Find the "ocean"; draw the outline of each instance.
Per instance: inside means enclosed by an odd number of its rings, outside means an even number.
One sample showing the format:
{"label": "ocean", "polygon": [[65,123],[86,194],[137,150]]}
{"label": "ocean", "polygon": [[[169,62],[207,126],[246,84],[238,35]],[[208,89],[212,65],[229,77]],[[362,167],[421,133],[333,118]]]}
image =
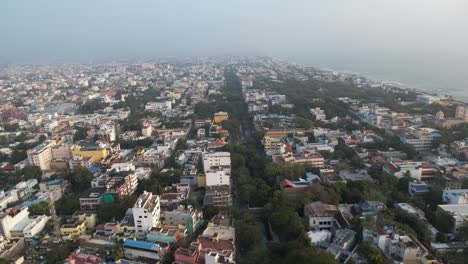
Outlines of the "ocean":
{"label": "ocean", "polygon": [[405,87],[412,88],[441,95],[449,95],[456,99],[462,100],[468,103],[468,60],[463,60],[460,58],[447,57],[441,59],[434,56],[426,56],[422,57],[417,55],[413,56],[409,55],[405,56],[387,56],[383,54],[379,57],[361,55],[357,56],[352,54],[345,56],[335,56],[331,54],[327,56],[320,55],[316,56],[311,55],[301,56],[288,56],[284,59],[294,62],[331,70],[346,72],[350,72],[364,75],[371,79],[389,81],[400,83]]}

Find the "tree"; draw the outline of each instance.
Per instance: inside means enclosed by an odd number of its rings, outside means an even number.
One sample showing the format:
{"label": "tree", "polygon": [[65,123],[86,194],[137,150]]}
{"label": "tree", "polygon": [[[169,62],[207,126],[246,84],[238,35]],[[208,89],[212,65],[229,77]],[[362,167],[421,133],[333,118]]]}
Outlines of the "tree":
{"label": "tree", "polygon": [[65,179],[70,183],[71,189],[72,189],[74,193],[79,194],[88,189],[93,178],[93,174],[86,168],[80,166],[76,166],[73,170],[68,170],[70,169],[65,170],[64,175]]}
{"label": "tree", "polygon": [[329,204],[338,204],[339,200],[339,197],[334,189],[331,188],[318,183],[314,183],[307,191],[305,200],[306,203],[311,202],[320,201]]}
{"label": "tree", "polygon": [[128,208],[132,208],[135,203],[138,197],[136,195],[132,195],[124,198],[120,201],[117,203],[108,203],[100,204],[97,209],[97,216],[99,223],[103,223],[111,221],[115,221],[119,220],[123,218]]}
{"label": "tree", "polygon": [[262,233],[261,228],[257,222],[255,217],[252,213],[244,212],[236,215],[236,231],[238,229],[241,248],[244,250],[251,249],[260,245],[262,237]]}
{"label": "tree", "polygon": [[63,242],[58,244],[47,254],[46,258],[46,262],[49,263],[57,263],[62,261],[70,255],[78,246],[76,242],[69,240]]}
{"label": "tree", "polygon": [[86,127],[75,127],[75,132],[73,136],[73,140],[76,142],[77,141],[83,140],[87,138],[87,134],[88,128]]}
{"label": "tree", "polygon": [[383,264],[385,260],[385,259],[381,251],[378,249],[372,246],[369,242],[365,241],[359,245],[359,250],[366,255],[371,263],[372,264]]}
{"label": "tree", "polygon": [[10,163],[15,164],[16,164],[26,159],[27,157],[27,155],[26,151],[22,150],[15,149],[12,154],[10,159]]}
{"label": "tree", "polygon": [[114,246],[113,244],[112,251],[112,257],[114,261],[116,261],[122,259],[124,256],[124,252],[123,247],[120,241],[118,242],[116,242]]}
{"label": "tree", "polygon": [[36,179],[39,181],[40,181],[42,177],[42,173],[41,169],[37,166],[26,166],[22,171],[26,179]]}
{"label": "tree", "polygon": [[439,243],[447,243],[448,241],[447,235],[446,234],[442,232],[438,232],[436,236],[436,241]]}
{"label": "tree", "polygon": [[98,110],[103,109],[109,105],[99,99],[92,99],[94,100],[90,100],[84,103],[79,106],[77,112],[80,114],[91,114],[97,111]]}
{"label": "tree", "polygon": [[40,135],[39,138],[39,143],[41,144],[48,138],[44,135]]}
{"label": "tree", "polygon": [[459,229],[459,235],[463,241],[467,241],[468,239],[468,221],[465,221]]}
{"label": "tree", "polygon": [[55,206],[55,207],[57,214],[62,215],[71,215],[80,208],[79,200],[78,196],[63,196],[58,200],[56,201]]}
{"label": "tree", "polygon": [[45,215],[50,216],[50,210],[49,206],[47,202],[40,202],[29,207],[29,211],[31,215]]}

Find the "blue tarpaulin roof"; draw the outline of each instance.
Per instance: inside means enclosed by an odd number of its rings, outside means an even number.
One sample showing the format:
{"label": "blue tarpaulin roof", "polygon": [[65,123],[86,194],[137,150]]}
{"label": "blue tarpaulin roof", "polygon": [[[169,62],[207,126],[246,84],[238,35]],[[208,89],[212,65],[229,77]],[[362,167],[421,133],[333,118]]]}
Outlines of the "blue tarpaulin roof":
{"label": "blue tarpaulin roof", "polygon": [[131,247],[144,249],[149,250],[159,250],[159,246],[152,242],[138,241],[130,239],[126,239],[124,243],[124,246],[128,246]]}
{"label": "blue tarpaulin roof", "polygon": [[48,185],[52,185],[59,184],[61,181],[61,179],[55,179],[47,182]]}
{"label": "blue tarpaulin roof", "polygon": [[42,202],[47,202],[43,200],[33,200],[31,201],[27,201],[22,204],[24,206],[29,207],[33,205],[38,204]]}

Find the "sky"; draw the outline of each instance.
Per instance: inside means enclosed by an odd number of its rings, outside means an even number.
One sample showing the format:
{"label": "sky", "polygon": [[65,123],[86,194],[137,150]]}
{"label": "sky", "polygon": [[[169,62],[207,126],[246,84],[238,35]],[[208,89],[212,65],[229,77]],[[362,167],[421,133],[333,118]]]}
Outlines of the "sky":
{"label": "sky", "polygon": [[328,68],[358,72],[381,78],[443,88],[448,86],[458,89],[468,89],[468,82],[463,75],[468,76],[468,1],[464,0],[254,0],[162,0],[28,0],[1,0],[0,5],[0,63],[29,63],[84,62],[117,59],[149,59],[161,57],[234,55],[264,55]]}

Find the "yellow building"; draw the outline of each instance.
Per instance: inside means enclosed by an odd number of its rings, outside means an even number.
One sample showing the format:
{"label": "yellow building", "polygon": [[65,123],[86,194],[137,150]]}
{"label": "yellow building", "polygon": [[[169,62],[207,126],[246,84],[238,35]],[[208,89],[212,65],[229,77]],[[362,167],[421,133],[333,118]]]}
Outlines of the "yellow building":
{"label": "yellow building", "polygon": [[80,221],[85,221],[86,223],[86,227],[88,230],[92,230],[95,228],[97,220],[97,217],[95,213],[87,212],[76,212],[74,216]]}
{"label": "yellow building", "polygon": [[206,187],[206,176],[201,174],[199,175],[198,176],[198,187]]}
{"label": "yellow building", "polygon": [[291,130],[282,130],[274,129],[266,132],[265,136],[268,136],[272,138],[282,138],[288,135],[289,134],[299,133],[303,133],[306,131],[302,130],[297,130],[299,129]]}
{"label": "yellow building", "polygon": [[219,124],[223,122],[224,121],[228,120],[228,113],[226,112],[217,112],[219,113],[215,113],[214,116],[213,122],[216,124]]}
{"label": "yellow building", "polygon": [[78,238],[86,233],[87,223],[88,222],[84,220],[74,219],[69,219],[69,221],[64,222],[66,223],[61,224],[60,229],[61,236],[69,236],[71,240],[72,239]]}
{"label": "yellow building", "polygon": [[109,154],[107,149],[103,145],[95,144],[91,144],[93,145],[88,145],[82,146],[76,145],[71,148],[72,156],[74,157],[78,156],[82,159],[89,158],[87,157],[92,157],[95,162],[97,162],[108,157]]}

